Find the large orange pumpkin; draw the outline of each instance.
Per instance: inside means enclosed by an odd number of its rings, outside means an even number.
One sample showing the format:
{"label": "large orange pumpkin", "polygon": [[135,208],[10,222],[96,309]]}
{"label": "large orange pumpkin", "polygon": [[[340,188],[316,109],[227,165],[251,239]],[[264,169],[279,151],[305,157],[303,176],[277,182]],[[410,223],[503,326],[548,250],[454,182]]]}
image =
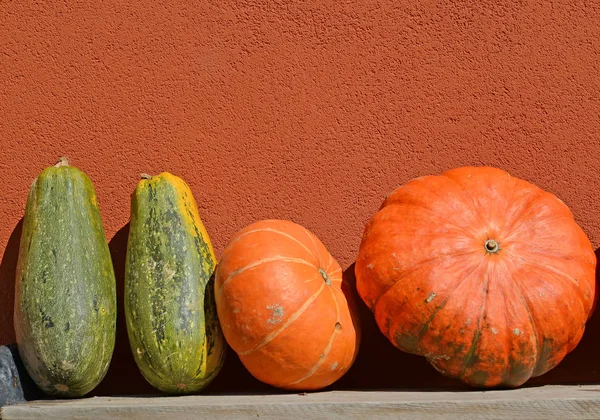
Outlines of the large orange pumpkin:
{"label": "large orange pumpkin", "polygon": [[235,234],[225,249],[216,270],[215,283],[215,297],[219,319],[227,342],[238,355],[244,365],[255,378],[274,386],[286,389],[309,390],[320,389],[333,383],[349,369],[356,357],[359,343],[359,329],[354,316],[349,292],[342,281],[342,269],[317,237],[303,227],[292,222],[279,220],[266,220],[252,224]]}
{"label": "large orange pumpkin", "polygon": [[590,242],[565,204],[553,195],[498,169],[466,167],[448,171],[441,175],[417,178],[398,188],[387,198],[365,227],[355,268],[358,293],[373,312],[380,330],[401,350],[424,356],[439,372],[477,387],[514,387],[553,368],[579,343],[594,303],[596,258]]}

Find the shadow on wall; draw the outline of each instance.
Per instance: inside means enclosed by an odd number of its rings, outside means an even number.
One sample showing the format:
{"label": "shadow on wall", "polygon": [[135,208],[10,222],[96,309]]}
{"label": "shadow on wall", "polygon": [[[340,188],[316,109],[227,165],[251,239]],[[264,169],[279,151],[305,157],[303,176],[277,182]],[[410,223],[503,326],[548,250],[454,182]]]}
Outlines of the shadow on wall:
{"label": "shadow on wall", "polygon": [[22,217],[13,230],[10,236],[0,263],[0,345],[14,343],[15,337],[13,323],[14,296],[15,286],[15,278],[23,220]]}

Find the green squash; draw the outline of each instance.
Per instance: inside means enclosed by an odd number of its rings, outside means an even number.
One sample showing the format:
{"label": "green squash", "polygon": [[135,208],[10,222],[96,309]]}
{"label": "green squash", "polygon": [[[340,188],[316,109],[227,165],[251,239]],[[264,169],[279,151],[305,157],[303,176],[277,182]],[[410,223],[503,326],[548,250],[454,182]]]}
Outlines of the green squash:
{"label": "green squash", "polygon": [[93,184],[86,174],[62,159],[56,166],[45,168],[31,186],[26,205],[16,273],[14,317],[14,325],[19,353],[30,376],[46,394],[59,397],[80,397],[94,389],[104,377],[108,369],[114,348],[116,327],[116,288],[114,271]]}
{"label": "green squash", "polygon": [[131,200],[131,217],[127,251],[125,281],[125,314],[130,345],[138,367],[148,382],[163,392],[177,394],[193,393],[206,387],[220,371],[226,355],[226,345],[217,317],[213,291],[213,274],[216,262],[210,239],[199,216],[196,204],[189,188],[183,180],[169,173],[164,172],[154,177],[146,176],[139,182]]}

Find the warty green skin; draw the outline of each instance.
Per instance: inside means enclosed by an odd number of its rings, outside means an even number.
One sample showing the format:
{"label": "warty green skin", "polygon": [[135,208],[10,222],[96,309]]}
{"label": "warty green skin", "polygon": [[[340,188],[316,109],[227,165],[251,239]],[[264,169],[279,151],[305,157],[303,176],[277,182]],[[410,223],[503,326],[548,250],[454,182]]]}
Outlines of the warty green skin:
{"label": "warty green skin", "polygon": [[[131,215],[125,274],[125,310],[129,339],[133,355],[140,370],[148,382],[161,391],[172,394],[189,394],[205,388],[216,376],[224,363],[226,347],[217,316],[213,292],[213,273],[216,264],[208,236],[203,228],[185,223],[193,219],[195,207],[191,193],[182,180],[169,174],[167,179],[158,175],[151,181],[141,181],[145,186],[138,186],[132,197]],[[174,181],[180,185],[179,189],[173,186]]]}
{"label": "warty green skin", "polygon": [[59,397],[80,397],[94,389],[105,376],[111,360],[115,342],[116,320],[116,290],[114,270],[92,182],[81,170],[71,166],[45,168],[32,185],[27,200],[16,273],[15,292],[14,323],[19,353],[30,376],[46,394]]}

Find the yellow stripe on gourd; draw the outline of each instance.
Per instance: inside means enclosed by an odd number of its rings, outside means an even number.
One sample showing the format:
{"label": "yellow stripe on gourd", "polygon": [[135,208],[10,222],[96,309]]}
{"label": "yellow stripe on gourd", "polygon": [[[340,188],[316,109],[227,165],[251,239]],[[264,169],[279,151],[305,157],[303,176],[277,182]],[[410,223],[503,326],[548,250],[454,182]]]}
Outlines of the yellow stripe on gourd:
{"label": "yellow stripe on gourd", "polygon": [[[170,185],[174,188],[177,198],[177,211],[181,216],[187,232],[194,237],[199,237],[198,232],[202,239],[208,246],[213,269],[216,265],[216,260],[213,248],[206,229],[200,217],[197,206],[190,188],[184,180],[168,172],[162,172],[157,175],[141,180],[138,186],[138,195],[149,185],[155,185],[164,182]],[[211,366],[207,366],[208,362],[208,341],[205,336],[204,346],[198,349],[198,354],[201,355],[202,364],[198,378],[206,377],[207,367],[212,371],[219,362],[218,358],[215,360],[211,360]],[[208,271],[211,267],[211,261],[202,260],[203,270]],[[206,328],[207,319],[203,319]]]}

